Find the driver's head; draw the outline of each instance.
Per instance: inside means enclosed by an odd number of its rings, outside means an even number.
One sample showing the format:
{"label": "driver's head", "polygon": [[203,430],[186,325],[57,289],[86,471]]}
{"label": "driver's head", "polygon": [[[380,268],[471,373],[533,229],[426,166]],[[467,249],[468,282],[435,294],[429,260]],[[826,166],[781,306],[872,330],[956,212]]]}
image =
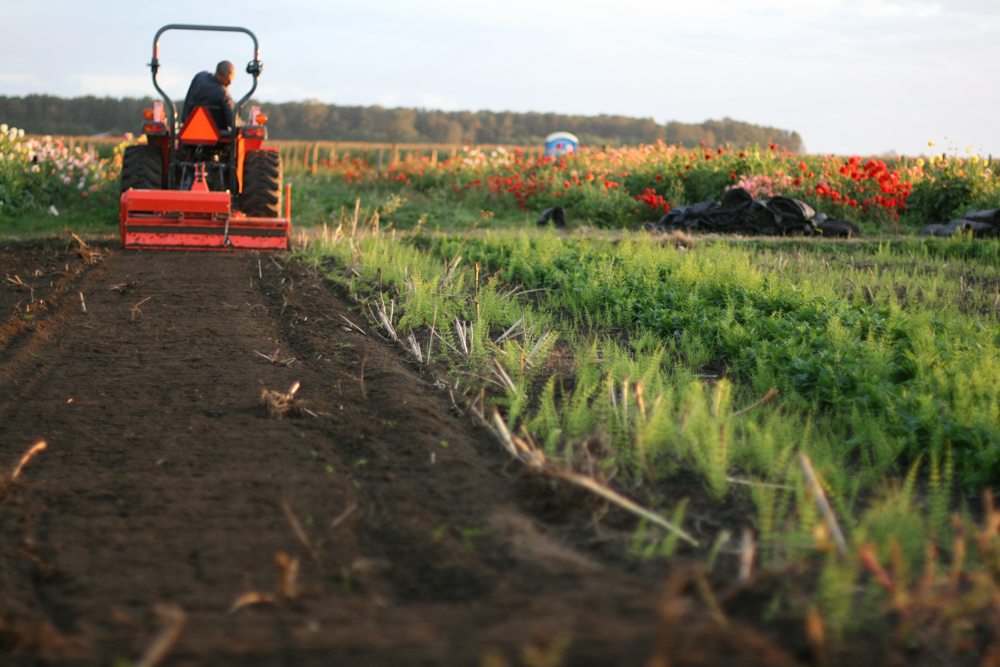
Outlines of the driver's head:
{"label": "driver's head", "polygon": [[227,87],[232,83],[235,73],[235,66],[229,61],[222,61],[218,63],[215,72],[215,77],[223,86]]}

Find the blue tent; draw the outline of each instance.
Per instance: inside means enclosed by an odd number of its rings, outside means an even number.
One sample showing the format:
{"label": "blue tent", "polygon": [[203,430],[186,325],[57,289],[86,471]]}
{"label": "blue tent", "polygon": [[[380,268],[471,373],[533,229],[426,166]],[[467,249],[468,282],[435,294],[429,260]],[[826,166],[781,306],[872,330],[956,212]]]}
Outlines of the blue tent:
{"label": "blue tent", "polygon": [[577,152],[579,147],[579,140],[574,134],[567,132],[555,132],[548,135],[545,140],[545,156],[558,156]]}

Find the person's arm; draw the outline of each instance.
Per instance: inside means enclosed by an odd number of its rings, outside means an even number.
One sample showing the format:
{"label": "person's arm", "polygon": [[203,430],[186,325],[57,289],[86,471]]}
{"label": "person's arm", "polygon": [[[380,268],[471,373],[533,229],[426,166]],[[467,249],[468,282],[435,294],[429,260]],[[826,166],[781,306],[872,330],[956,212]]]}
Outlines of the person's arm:
{"label": "person's arm", "polygon": [[235,109],[235,104],[228,90],[224,90],[224,98],[222,106],[228,122],[228,127],[235,130],[239,120],[236,116]]}

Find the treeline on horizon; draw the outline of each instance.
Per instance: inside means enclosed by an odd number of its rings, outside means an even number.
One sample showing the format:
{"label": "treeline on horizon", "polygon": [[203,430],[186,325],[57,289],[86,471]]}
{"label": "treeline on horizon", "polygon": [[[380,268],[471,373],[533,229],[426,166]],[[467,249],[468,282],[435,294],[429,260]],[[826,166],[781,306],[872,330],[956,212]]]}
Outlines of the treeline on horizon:
{"label": "treeline on horizon", "polygon": [[[692,147],[704,142],[706,146],[765,144],[774,143],[797,153],[803,149],[802,139],[797,132],[743,122],[728,118],[697,123],[668,122],[662,125],[652,119],[612,115],[585,116],[535,112],[451,111],[373,106],[341,106],[314,101],[261,104],[269,119],[270,135],[273,139],[464,144],[537,145],[552,131],[566,131],[575,133],[584,145],[601,146],[648,144],[658,141]],[[21,97],[0,96],[0,122],[23,129],[30,134],[75,135],[117,135],[140,132],[143,109],[152,105],[152,98],[116,98],[91,96],[68,98],[46,95],[29,95]]]}

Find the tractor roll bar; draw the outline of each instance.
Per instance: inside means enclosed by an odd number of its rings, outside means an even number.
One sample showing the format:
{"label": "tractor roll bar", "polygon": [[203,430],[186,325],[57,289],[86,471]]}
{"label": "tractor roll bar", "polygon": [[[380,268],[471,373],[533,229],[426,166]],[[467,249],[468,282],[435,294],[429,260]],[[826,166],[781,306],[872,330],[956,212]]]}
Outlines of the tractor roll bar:
{"label": "tractor roll bar", "polygon": [[237,32],[247,34],[252,39],[254,52],[253,59],[246,65],[246,72],[252,76],[253,80],[251,88],[236,104],[235,114],[238,119],[243,106],[251,97],[257,86],[257,79],[263,68],[263,64],[259,58],[260,54],[258,40],[254,33],[247,28],[235,26],[217,26],[186,24],[168,24],[160,28],[155,34],[153,41],[153,52],[151,62],[147,65],[151,68],[154,87],[164,99],[170,116],[169,120],[171,131],[176,131],[177,119],[176,107],[171,99],[159,85],[156,77],[160,65],[158,57],[159,47],[159,41],[162,34],[169,30],[212,31],[217,32]]}

